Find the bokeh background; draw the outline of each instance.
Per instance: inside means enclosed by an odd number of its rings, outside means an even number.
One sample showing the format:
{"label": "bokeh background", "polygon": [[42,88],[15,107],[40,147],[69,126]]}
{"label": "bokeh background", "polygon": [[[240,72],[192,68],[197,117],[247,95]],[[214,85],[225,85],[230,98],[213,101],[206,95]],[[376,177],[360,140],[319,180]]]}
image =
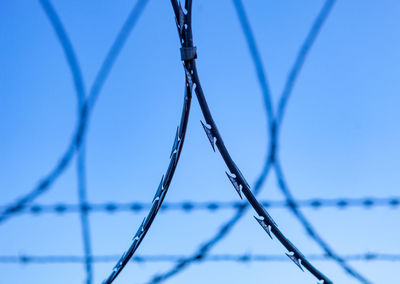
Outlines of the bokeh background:
{"label": "bokeh background", "polygon": [[[285,113],[279,140],[279,157],[288,184],[296,199],[335,198],[395,197],[399,195],[400,137],[400,82],[400,3],[396,1],[338,1],[334,4],[300,71]],[[0,2],[0,189],[0,205],[2,210],[29,192],[53,169],[68,147],[78,122],[79,100],[68,60],[45,7],[53,7],[71,44],[81,72],[84,94],[87,98],[106,55],[138,0],[110,1],[17,1],[5,0]],[[84,147],[87,199],[94,204],[117,202],[150,202],[169,161],[169,155],[179,120],[183,98],[184,78],[174,17],[169,1],[142,1],[142,10],[105,80],[89,118]],[[232,1],[213,1],[197,0],[193,5],[194,42],[198,49],[198,68],[207,99],[226,144],[251,186],[261,172],[267,155],[269,136],[263,96],[246,40]],[[84,263],[38,263],[6,261],[4,257],[37,256],[84,256],[79,212],[61,214],[51,213],[31,214],[29,208],[22,213],[15,214],[0,224],[0,283],[85,283],[86,276]],[[264,1],[256,0],[243,3],[263,62],[275,110],[289,72],[312,25],[325,1]],[[340,208],[333,206],[319,209],[307,207],[301,209],[327,243],[340,255],[373,253],[400,254],[399,206],[360,206]],[[213,152],[199,122],[203,118],[194,97],[186,141],[176,173],[165,202],[238,201],[238,197],[224,173],[225,167],[219,155]],[[234,208],[225,210],[161,211],[138,251],[137,255],[190,255],[236,213]],[[315,279],[288,260],[276,262],[197,262],[164,283],[315,283]],[[89,212],[90,234],[93,255],[121,255],[129,244],[147,211],[127,211],[118,212]],[[284,255],[285,250],[276,240],[271,241],[254,220],[252,210],[248,211],[232,231],[211,250],[211,254],[247,254]],[[76,153],[67,168],[33,204],[78,204],[78,163]],[[268,209],[281,229],[305,255],[323,253],[286,207]],[[398,278],[399,261],[350,261],[350,265],[374,283],[395,283]],[[130,262],[114,283],[147,283],[152,276],[172,268],[173,262]],[[343,271],[335,262],[314,260],[314,264],[336,283],[359,283]],[[262,200],[284,200],[272,170],[258,197]],[[93,283],[100,283],[115,265],[113,261],[93,264]]]}

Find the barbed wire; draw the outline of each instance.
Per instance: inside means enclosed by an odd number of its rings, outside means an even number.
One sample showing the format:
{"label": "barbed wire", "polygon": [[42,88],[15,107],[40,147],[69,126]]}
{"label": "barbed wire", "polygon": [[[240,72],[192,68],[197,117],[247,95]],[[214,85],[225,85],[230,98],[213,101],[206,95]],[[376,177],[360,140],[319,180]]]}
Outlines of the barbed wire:
{"label": "barbed wire", "polygon": [[[315,278],[324,283],[332,283],[332,281],[309,262],[301,252],[285,236],[278,227],[273,219],[258,201],[250,189],[250,187],[236,164],[232,158],[224,143],[221,135],[214,120],[210,110],[201,85],[195,59],[196,59],[196,49],[192,44],[186,46],[186,40],[181,42],[181,49],[182,59],[185,63],[185,72],[188,81],[193,82],[195,93],[200,106],[201,111],[206,123],[201,122],[208,139],[214,151],[217,148],[229,171],[225,172],[228,178],[241,198],[245,197],[251,206],[255,211],[257,215],[254,216],[257,221],[272,239],[272,233],[277,239],[288,251],[286,254],[302,271],[304,266]],[[185,0],[185,13],[177,0],[171,0],[174,11],[178,29],[184,30],[191,36],[192,32],[191,24],[192,0]],[[189,61],[191,65],[186,65]]]}
{"label": "barbed wire", "polygon": [[[112,214],[120,212],[129,212],[138,213],[150,209],[152,205],[151,203],[137,202],[107,202],[105,203],[98,203],[72,204],[63,203],[51,204],[34,204],[21,210],[19,214],[30,214],[34,215],[45,214],[59,214],[57,215],[76,213],[81,210],[93,213],[108,213]],[[334,198],[330,199],[322,198],[316,198],[299,200],[295,200],[297,207],[310,208],[316,210],[330,208],[339,210],[343,210],[356,207],[370,210],[381,207],[395,209],[400,208],[400,197],[365,197],[363,198]],[[183,201],[179,202],[164,202],[160,208],[160,212],[177,211],[182,211],[186,213],[191,213],[194,211],[205,211],[214,212],[222,210],[228,210],[241,209],[247,206],[246,202],[236,201],[208,201],[204,202],[188,201]],[[260,203],[267,208],[287,208],[292,205],[286,201],[272,200],[261,200]]]}
{"label": "barbed wire", "polygon": [[[167,193],[177,167],[185,139],[190,112],[191,102],[192,98],[193,84],[189,76],[185,73],[185,85],[184,98],[179,126],[178,125],[170,156],[170,161],[164,176],[163,174],[161,181],[155,193],[150,210],[137,231],[128,250],[122,255],[108,276],[102,283],[105,284],[111,284],[118,276],[132,257],[141,243],[151,226],[162,204]],[[182,48],[186,48],[193,45],[191,33],[190,29],[182,29],[178,30],[179,36],[182,43]],[[191,59],[190,61],[185,61],[183,66],[186,71],[193,63]],[[190,13],[186,16],[190,23]]]}
{"label": "barbed wire", "polygon": [[[265,162],[263,170],[256,182],[253,195],[257,195],[260,190],[262,185],[269,173],[272,166],[276,166],[277,152],[278,143],[277,139],[277,135],[284,111],[296,80],[306,57],[333,5],[335,1],[329,0],[326,1],[313,24],[297,56],[294,64],[290,71],[288,79],[285,84],[284,89],[278,104],[277,120],[274,116],[271,101],[271,93],[267,82],[266,75],[254,37],[241,0],[232,0],[246,39],[255,68],[257,76],[263,95],[268,122],[270,141],[267,158]],[[181,261],[165,273],[155,275],[149,283],[159,283],[182,271],[191,263],[204,257],[210,249],[226,236],[237,222],[244,214],[247,207],[243,207],[237,211],[231,220],[221,226],[219,230],[215,236],[201,245],[199,249],[191,256]],[[234,174],[234,178],[228,176],[241,197],[243,190],[247,192],[246,197],[249,195],[251,203],[257,206],[255,199],[242,175],[230,157],[222,141],[220,146],[224,149],[220,151],[230,171]],[[301,268],[300,262],[306,265],[306,268],[319,279],[324,279],[326,283],[331,282],[303,258],[301,254],[278,230],[279,239],[289,251],[288,256]],[[206,121],[210,127],[205,129],[213,147],[215,136],[218,143],[221,138],[210,114],[206,102],[203,112]],[[270,234],[271,228],[277,229],[274,222],[268,214],[263,214],[262,220],[258,220],[261,226]],[[288,190],[283,190],[286,199],[289,204],[293,205],[294,200],[287,194]],[[266,213],[259,207],[258,214]],[[330,249],[330,255],[334,255]],[[343,262],[338,263],[343,266]],[[202,96],[201,87],[200,92]]]}
{"label": "barbed wire", "polygon": [[[85,171],[85,144],[84,140],[90,113],[101,89],[120,51],[146,4],[148,0],[138,0],[128,17],[106,57],[86,98],[80,67],[71,43],[54,9],[48,0],[39,0],[51,22],[64,51],[72,76],[78,99],[78,122],[69,146],[57,164],[46,177],[41,180],[33,190],[13,203],[0,208],[0,224],[13,215],[52,213],[60,214],[78,212],[81,218],[83,243],[85,256],[67,255],[41,255],[0,256],[0,263],[84,263],[86,268],[87,284],[92,282],[92,262],[112,262],[119,258],[115,255],[92,255],[88,217],[88,212],[100,212],[111,213],[125,211],[139,212],[150,209],[149,215],[143,222],[135,236],[134,241],[129,251],[120,258],[111,275],[104,283],[111,283],[129,260],[145,235],[159,209],[163,211],[177,210],[189,213],[193,211],[204,210],[212,212],[225,209],[233,209],[237,210],[233,218],[221,226],[216,236],[204,243],[193,256],[177,255],[155,255],[133,256],[132,260],[139,262],[149,262],[168,261],[177,263],[169,272],[153,277],[152,283],[160,282],[175,274],[180,272],[192,262],[219,261],[249,262],[256,261],[285,261],[289,260],[285,255],[232,254],[208,255],[209,250],[224,237],[244,214],[249,207],[247,203],[234,201],[228,202],[209,201],[205,202],[190,201],[162,203],[172,177],[183,143],[182,123],[188,109],[184,106],[181,123],[176,136],[171,157],[171,162],[166,174],[166,179],[163,178],[152,203],[133,202],[129,203],[108,202],[104,203],[90,203],[86,198]],[[262,172],[256,181],[253,193],[257,196],[271,169],[275,169],[279,186],[285,197],[285,201],[265,200],[258,203],[255,199],[249,202],[269,208],[289,208],[300,221],[308,234],[323,248],[326,253],[317,255],[306,255],[309,260],[328,260],[333,258],[350,274],[363,283],[371,283],[347,265],[344,261],[400,261],[400,254],[369,253],[338,255],[319,237],[308,221],[297,208],[303,207],[343,209],[353,207],[371,208],[384,207],[397,208],[400,203],[400,197],[391,197],[379,198],[375,197],[295,200],[288,187],[277,157],[278,134],[286,106],[299,72],[311,47],[335,1],[331,0],[326,1],[301,48],[289,75],[279,102],[276,118],[274,117],[270,96],[270,92],[261,59],[242,4],[240,0],[233,0],[255,65],[258,78],[264,97],[270,140],[267,157]],[[181,42],[186,43],[182,46],[181,53],[184,64],[186,83],[186,91],[191,93],[193,84],[203,110],[207,109],[205,116],[208,125],[202,124],[212,146],[217,145],[225,161],[230,157],[215,126],[202,93],[194,61],[196,54],[191,38],[191,23],[176,0],[172,0]],[[70,163],[76,152],[77,158],[79,204],[30,204],[39,196],[48,191],[56,179],[63,173]],[[253,196],[249,189],[246,194],[247,184],[233,161],[228,161],[227,165],[234,177],[227,174],[238,193]],[[274,223],[266,212],[257,212],[265,218],[257,220],[267,232],[277,233]],[[305,260],[304,256],[283,236],[294,255],[287,255],[301,268],[298,259]],[[329,284],[329,280],[312,267],[308,267],[314,275],[318,275]],[[185,2],[185,10],[191,13],[191,0]],[[182,39],[190,34],[189,43],[186,38]]]}
{"label": "barbed wire", "polygon": [[[14,256],[0,255],[0,263],[7,264],[49,264],[72,263],[85,263],[85,256],[71,255],[30,255],[20,254],[22,255]],[[240,262],[244,263],[255,262],[286,262],[291,261],[283,255],[277,254],[253,254],[247,253],[245,254],[220,254],[208,255],[198,261],[205,262]],[[366,253],[340,255],[341,258],[347,261],[361,261],[366,262],[375,261],[400,262],[400,254],[390,253],[364,252]],[[131,261],[140,263],[151,262],[176,262],[185,258],[185,255],[166,254],[164,255],[137,255],[132,257]],[[91,262],[102,263],[115,262],[120,257],[117,255],[95,255],[91,257]],[[307,254],[307,258],[316,261],[330,261],[330,256],[325,254]]]}

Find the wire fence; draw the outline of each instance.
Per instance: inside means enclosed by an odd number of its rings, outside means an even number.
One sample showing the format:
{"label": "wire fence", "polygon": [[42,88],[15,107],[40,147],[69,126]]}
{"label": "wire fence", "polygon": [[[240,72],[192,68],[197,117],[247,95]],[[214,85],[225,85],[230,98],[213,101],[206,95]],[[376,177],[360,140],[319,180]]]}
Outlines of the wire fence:
{"label": "wire fence", "polygon": [[[81,229],[84,248],[84,256],[70,255],[26,255],[12,256],[0,255],[0,263],[7,264],[18,263],[27,264],[78,263],[85,264],[86,283],[93,283],[93,263],[102,262],[114,262],[121,258],[116,255],[93,255],[91,247],[90,217],[89,213],[109,213],[150,211],[148,219],[143,222],[141,228],[149,227],[157,212],[177,211],[189,213],[199,210],[213,212],[224,210],[235,210],[236,214],[232,218],[222,225],[214,236],[200,244],[198,249],[191,255],[144,255],[133,256],[131,260],[137,262],[171,262],[175,264],[170,270],[153,276],[148,283],[160,283],[188,268],[191,263],[224,261],[239,262],[256,262],[289,261],[285,255],[238,254],[225,254],[215,255],[209,254],[210,250],[227,236],[249,208],[247,203],[240,201],[223,202],[219,201],[198,202],[194,201],[170,202],[161,203],[164,198],[178,160],[184,138],[187,120],[180,124],[171,155],[171,163],[165,176],[167,183],[163,178],[152,203],[132,202],[122,203],[118,202],[92,203],[86,197],[85,137],[92,110],[106,80],[121,50],[149,0],[138,0],[132,9],[102,64],[91,87],[86,93],[81,69],[75,51],[61,20],[49,0],[40,0],[44,12],[53,28],[62,48],[72,75],[77,98],[78,120],[75,131],[67,148],[56,165],[34,188],[14,202],[0,208],[0,225],[11,218],[27,214],[33,215],[79,213],[81,218]],[[398,209],[400,204],[400,197],[390,197],[338,198],[332,199],[316,198],[304,200],[296,200],[289,189],[280,164],[278,152],[279,140],[279,132],[287,105],[299,74],[310,50],[335,4],[334,0],[326,0],[311,27],[288,74],[286,82],[280,97],[276,112],[271,102],[271,95],[266,74],[250,24],[242,0],[233,0],[233,4],[245,37],[264,99],[264,106],[266,110],[267,132],[271,140],[267,147],[268,153],[262,170],[255,182],[252,194],[257,195],[261,190],[268,176],[274,171],[278,181],[278,185],[286,200],[281,201],[273,200],[263,200],[259,203],[265,208],[284,208],[289,210],[298,220],[308,234],[323,250],[324,254],[306,255],[307,259],[319,261],[334,261],[360,283],[371,283],[367,278],[348,265],[347,261],[400,261],[400,255],[374,252],[340,255],[335,252],[316,231],[299,209],[304,208],[321,209],[325,208],[342,209],[357,207],[368,209],[375,209],[379,207]],[[77,159],[78,193],[79,204],[40,204],[34,203],[37,198],[50,190],[55,181],[60,177],[71,163],[75,155]],[[185,59],[186,96],[191,95],[193,84],[192,79],[197,76],[197,71],[190,73],[195,68]],[[181,41],[183,44],[183,23],[190,24],[180,20],[181,15],[172,1],[177,18],[177,23]],[[203,126],[214,149],[215,130]],[[145,234],[139,230],[133,244],[134,248],[131,257]],[[129,260],[124,253],[124,265],[119,261],[117,265],[118,271],[112,277],[111,283]],[[236,171],[234,179],[228,175],[240,196],[239,185],[234,185],[241,173]],[[200,86],[196,81],[196,92]],[[182,46],[190,48],[194,46]]]}

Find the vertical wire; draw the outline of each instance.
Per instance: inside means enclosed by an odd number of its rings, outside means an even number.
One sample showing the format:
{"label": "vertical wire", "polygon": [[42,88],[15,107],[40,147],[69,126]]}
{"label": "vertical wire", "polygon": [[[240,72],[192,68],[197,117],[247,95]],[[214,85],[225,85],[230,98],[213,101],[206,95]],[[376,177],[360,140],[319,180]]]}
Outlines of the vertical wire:
{"label": "vertical wire", "polygon": [[[85,91],[82,73],[77,57],[71,42],[59,16],[49,0],[40,0],[42,7],[51,23],[64,51],[73,78],[77,99],[77,103],[78,107],[77,112],[78,120],[81,115],[84,116],[86,111],[84,109],[86,96]],[[81,231],[84,253],[86,277],[86,283],[91,284],[93,276],[91,255],[92,256],[89,219],[88,212],[86,209],[87,199],[86,176],[86,165],[85,161],[86,149],[84,136],[81,137],[80,146],[77,150],[77,156],[76,164],[77,174],[77,188],[79,207],[79,211],[81,227]]]}

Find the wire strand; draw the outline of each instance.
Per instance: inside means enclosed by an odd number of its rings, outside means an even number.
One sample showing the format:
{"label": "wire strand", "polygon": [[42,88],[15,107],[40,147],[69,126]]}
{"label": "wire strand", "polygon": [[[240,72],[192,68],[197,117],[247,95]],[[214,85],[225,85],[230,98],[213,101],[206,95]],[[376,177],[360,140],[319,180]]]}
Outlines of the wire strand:
{"label": "wire strand", "polygon": [[[67,33],[61,20],[50,1],[42,0],[40,2],[44,11],[52,26],[59,40],[67,60],[75,85],[75,89],[77,97],[78,113],[78,117],[82,113],[85,103],[86,97],[82,74],[77,57]],[[77,169],[79,209],[83,244],[85,258],[86,280],[86,284],[91,284],[93,276],[91,257],[92,252],[91,248],[90,231],[90,226],[89,222],[88,211],[82,209],[87,202],[86,193],[86,181],[85,158],[85,148],[84,135],[82,138],[81,145],[78,150],[76,165]]]}
{"label": "wire strand", "polygon": [[[22,254],[17,256],[11,255],[0,255],[0,263],[7,264],[53,264],[76,263],[80,264],[85,262],[85,257],[77,255],[34,255]],[[279,254],[275,255],[271,254],[215,254],[213,255],[208,255],[201,259],[201,262],[235,262],[239,263],[260,262],[287,262],[291,260],[283,255]],[[364,262],[377,261],[400,262],[400,254],[390,253],[365,252],[365,253],[341,255],[341,258],[347,261],[355,261]],[[176,262],[186,257],[185,255],[169,255],[137,255],[132,257],[131,262],[143,263],[162,262]],[[96,263],[102,263],[115,262],[120,257],[117,255],[94,255],[91,260]],[[323,254],[308,254],[306,258],[316,261],[329,261],[331,260],[330,256]]]}
{"label": "wire strand", "polygon": [[[68,204],[64,203],[50,204],[33,204],[23,209],[19,214],[30,214],[34,215],[45,214],[56,214],[60,216],[64,214],[72,214],[80,211],[81,209],[92,213],[104,213],[113,214],[121,212],[128,212],[139,213],[151,208],[152,203],[134,202],[128,202],[124,203],[114,202],[107,202],[105,203],[85,203],[81,208],[79,204]],[[331,208],[337,210],[343,210],[357,207],[369,210],[380,208],[398,209],[400,204],[400,197],[381,197],[347,198],[342,197],[329,199],[323,198],[299,199],[293,200],[297,207],[310,208],[315,210]],[[246,202],[236,201],[209,201],[205,202],[187,201],[179,202],[164,202],[160,209],[161,212],[180,211],[187,213],[192,213],[196,211],[208,211],[212,213],[221,210],[231,210],[240,209],[247,206]],[[260,203],[267,208],[288,208],[292,204],[284,200],[261,200]]]}

